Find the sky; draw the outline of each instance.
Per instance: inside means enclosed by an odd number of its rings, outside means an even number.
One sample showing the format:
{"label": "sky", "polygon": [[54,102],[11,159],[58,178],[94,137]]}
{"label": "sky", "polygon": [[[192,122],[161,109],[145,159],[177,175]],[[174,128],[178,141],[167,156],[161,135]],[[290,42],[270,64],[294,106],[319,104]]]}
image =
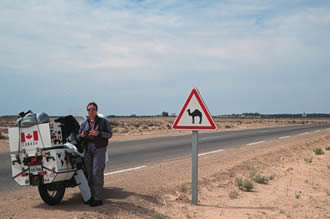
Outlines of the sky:
{"label": "sky", "polygon": [[86,104],[94,100],[99,106],[99,112],[108,115],[154,115],[166,112],[178,114],[193,87],[198,89],[212,115],[252,112],[266,113],[330,113],[330,0],[246,0],[242,1],[176,0],[71,0],[1,0],[0,5],[0,115],[13,115],[30,109],[35,112],[45,112],[51,115],[86,115]]}

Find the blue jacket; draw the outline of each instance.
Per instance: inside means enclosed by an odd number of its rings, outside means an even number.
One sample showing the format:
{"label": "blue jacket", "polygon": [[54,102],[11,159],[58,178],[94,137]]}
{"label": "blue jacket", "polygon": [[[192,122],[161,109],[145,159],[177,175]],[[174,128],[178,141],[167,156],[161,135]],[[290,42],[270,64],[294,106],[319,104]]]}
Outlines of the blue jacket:
{"label": "blue jacket", "polygon": [[80,126],[78,137],[77,136],[78,140],[82,141],[84,147],[88,147],[86,146],[90,143],[94,143],[96,148],[106,147],[108,144],[108,139],[112,137],[112,130],[111,126],[109,122],[106,118],[102,118],[97,116],[95,120],[94,131],[98,131],[99,135],[95,137],[88,137],[82,138],[80,135],[83,131],[90,132],[89,121],[88,119],[83,122]]}

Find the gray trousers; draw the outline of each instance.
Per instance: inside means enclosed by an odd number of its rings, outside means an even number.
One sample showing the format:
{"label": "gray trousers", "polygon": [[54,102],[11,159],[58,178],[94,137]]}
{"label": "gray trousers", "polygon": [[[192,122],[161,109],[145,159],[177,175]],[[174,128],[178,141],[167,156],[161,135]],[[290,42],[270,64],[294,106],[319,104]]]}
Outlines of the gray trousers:
{"label": "gray trousers", "polygon": [[96,148],[94,144],[89,144],[87,150],[84,150],[84,159],[87,172],[88,183],[90,188],[92,197],[96,200],[103,200],[103,193],[104,179],[105,159],[106,147],[100,148]]}

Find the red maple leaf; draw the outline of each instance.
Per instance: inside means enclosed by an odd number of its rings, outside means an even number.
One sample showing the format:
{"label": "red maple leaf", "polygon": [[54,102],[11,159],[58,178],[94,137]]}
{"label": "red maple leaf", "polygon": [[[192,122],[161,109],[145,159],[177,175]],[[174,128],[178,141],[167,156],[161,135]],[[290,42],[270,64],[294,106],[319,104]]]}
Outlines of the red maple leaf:
{"label": "red maple leaf", "polygon": [[31,136],[33,135],[29,134],[25,136],[28,138],[26,139],[31,139],[33,137]]}

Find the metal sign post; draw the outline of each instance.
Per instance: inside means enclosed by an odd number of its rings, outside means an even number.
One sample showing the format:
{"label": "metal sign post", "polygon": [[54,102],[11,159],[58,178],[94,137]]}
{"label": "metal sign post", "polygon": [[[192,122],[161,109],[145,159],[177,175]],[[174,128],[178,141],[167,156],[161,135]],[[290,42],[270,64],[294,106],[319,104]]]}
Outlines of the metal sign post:
{"label": "metal sign post", "polygon": [[198,201],[198,132],[197,130],[193,130],[192,133],[192,203],[196,205],[197,205]]}
{"label": "metal sign post", "polygon": [[193,130],[192,133],[192,204],[197,205],[198,203],[198,130],[213,130],[217,129],[214,121],[206,106],[199,93],[197,89],[193,89],[181,110],[172,127],[174,129]]}

